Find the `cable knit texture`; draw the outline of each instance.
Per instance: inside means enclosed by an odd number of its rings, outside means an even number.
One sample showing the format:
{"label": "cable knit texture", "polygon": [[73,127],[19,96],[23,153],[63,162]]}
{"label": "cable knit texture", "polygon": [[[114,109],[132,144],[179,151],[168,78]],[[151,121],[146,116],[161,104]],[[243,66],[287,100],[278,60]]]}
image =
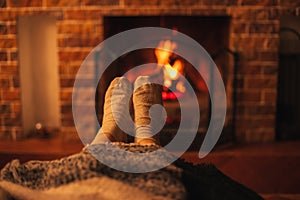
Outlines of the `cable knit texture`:
{"label": "cable knit texture", "polygon": [[159,127],[159,124],[163,121],[161,112],[160,114],[158,109],[156,112],[152,113],[153,117],[150,117],[150,113],[151,107],[156,104],[162,105],[162,98],[161,94],[162,90],[162,86],[157,84],[151,83],[149,76],[141,76],[135,81],[134,88],[133,101],[136,131],[135,142],[140,143],[145,140],[151,140],[158,145],[159,141],[159,137],[158,134],[154,135],[156,131],[155,132],[155,127]]}
{"label": "cable knit texture", "polygon": [[130,82],[124,77],[118,77],[113,80],[107,90],[105,97],[104,110],[102,126],[93,142],[93,144],[97,143],[106,142],[110,140],[113,142],[127,142],[127,133],[132,133],[133,135],[134,129],[134,125],[132,121],[131,117],[129,113],[129,108],[131,100],[132,90],[132,86]]}

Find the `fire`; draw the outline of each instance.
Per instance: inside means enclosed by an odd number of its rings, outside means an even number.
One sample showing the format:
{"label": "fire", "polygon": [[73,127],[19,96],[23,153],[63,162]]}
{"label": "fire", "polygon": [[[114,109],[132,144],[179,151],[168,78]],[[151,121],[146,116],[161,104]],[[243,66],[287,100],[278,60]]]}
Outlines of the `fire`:
{"label": "fire", "polygon": [[155,54],[157,59],[157,63],[161,65],[165,65],[165,64],[169,63],[169,59],[172,54],[172,51],[177,48],[177,44],[170,41],[171,40],[168,40],[164,41],[160,41],[160,42],[155,50]]}
{"label": "fire", "polygon": [[175,80],[177,79],[179,75],[177,70],[174,68],[169,64],[165,65],[164,64],[164,69],[166,73],[169,77],[170,79]]}
{"label": "fire", "polygon": [[[164,40],[166,41],[160,41],[159,45],[158,46],[155,50],[155,55],[157,59],[157,63],[162,67],[163,67],[164,79],[164,86],[167,88],[171,88],[177,92],[182,93],[183,93],[187,90],[185,89],[184,82],[181,75],[179,74],[184,75],[184,64],[181,60],[177,59],[172,59],[175,60],[172,65],[170,62],[173,55],[173,50],[177,48],[177,44],[169,40]],[[169,97],[173,96],[167,95],[166,94],[162,96]]]}

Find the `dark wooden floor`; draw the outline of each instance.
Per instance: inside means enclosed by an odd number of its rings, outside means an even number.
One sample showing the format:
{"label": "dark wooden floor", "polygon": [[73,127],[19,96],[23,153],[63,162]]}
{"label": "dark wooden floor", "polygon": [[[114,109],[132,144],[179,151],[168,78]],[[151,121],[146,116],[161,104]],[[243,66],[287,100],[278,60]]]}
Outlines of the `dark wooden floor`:
{"label": "dark wooden floor", "polygon": [[256,144],[239,146],[237,145],[233,145],[224,147],[220,147],[200,161],[196,152],[186,152],[183,156],[186,160],[195,163],[207,162],[212,163],[224,173],[239,182],[257,192],[264,195],[268,199],[300,199],[300,141],[296,141],[292,142],[281,142],[265,144]]}
{"label": "dark wooden floor", "polygon": [[[187,152],[181,157],[196,164],[204,162],[207,163],[212,163],[225,174],[267,198],[271,200],[290,199],[295,200],[300,198],[300,141],[295,141],[291,142],[279,142],[264,144],[240,145],[230,145],[217,147],[213,152],[203,159],[198,159],[198,152]],[[50,160],[60,158],[80,151],[83,146],[80,142],[65,142],[59,139],[31,139],[24,141],[10,142],[0,141],[0,166],[1,168],[8,162],[13,159],[18,159],[22,162],[30,160]]]}

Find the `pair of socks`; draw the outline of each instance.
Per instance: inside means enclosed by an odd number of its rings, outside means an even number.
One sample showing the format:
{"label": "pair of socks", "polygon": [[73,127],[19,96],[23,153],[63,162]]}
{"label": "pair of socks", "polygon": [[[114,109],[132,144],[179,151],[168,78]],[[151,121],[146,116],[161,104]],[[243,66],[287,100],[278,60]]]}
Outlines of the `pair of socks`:
{"label": "pair of socks", "polygon": [[[162,106],[156,106],[158,105],[162,105],[162,99],[161,94],[162,90],[162,86],[157,84],[151,83],[150,77],[146,76],[139,76],[134,83],[134,91],[132,91],[132,84],[124,77],[115,78],[111,83],[106,93],[105,97],[103,121],[102,126],[92,143],[93,144],[107,142],[126,142],[128,141],[126,133],[135,133],[135,142],[139,144],[159,144],[159,138],[157,133],[161,128],[164,121],[162,114]],[[131,103],[132,103],[134,110],[134,123],[133,125],[129,110]],[[132,101],[131,100],[131,94],[133,93]]]}

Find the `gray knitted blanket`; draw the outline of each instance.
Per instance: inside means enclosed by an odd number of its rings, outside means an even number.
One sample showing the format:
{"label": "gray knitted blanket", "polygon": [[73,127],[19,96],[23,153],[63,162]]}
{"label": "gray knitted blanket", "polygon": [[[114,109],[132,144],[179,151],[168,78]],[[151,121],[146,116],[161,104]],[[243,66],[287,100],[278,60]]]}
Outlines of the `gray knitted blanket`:
{"label": "gray knitted blanket", "polygon": [[[120,148],[128,151],[145,153],[157,150],[159,147],[155,145],[149,146],[144,146],[120,143],[114,145],[100,144],[90,146],[79,153],[58,160],[48,161],[30,161],[21,165],[18,160],[14,160],[6,165],[0,172],[0,198],[7,199],[15,199],[22,198],[35,199],[46,198],[68,199],[67,196],[71,199],[90,199],[98,197],[101,199],[121,199],[125,198],[136,199],[199,199],[229,199],[233,200],[238,199],[252,200],[253,199],[263,199],[250,190],[232,180],[223,174],[212,165],[207,165],[203,164],[195,166],[182,160],[178,160],[173,164],[159,170],[147,173],[128,173],[115,170],[99,162],[90,152],[96,151],[101,154],[101,150],[108,149],[112,152],[109,156],[111,161],[118,162],[121,155],[114,148]],[[163,152],[160,158],[149,159],[139,161],[140,165],[154,165],[161,159],[172,155],[167,152]],[[126,159],[137,159],[133,156]],[[91,190],[93,194],[89,194],[87,190]]]}

